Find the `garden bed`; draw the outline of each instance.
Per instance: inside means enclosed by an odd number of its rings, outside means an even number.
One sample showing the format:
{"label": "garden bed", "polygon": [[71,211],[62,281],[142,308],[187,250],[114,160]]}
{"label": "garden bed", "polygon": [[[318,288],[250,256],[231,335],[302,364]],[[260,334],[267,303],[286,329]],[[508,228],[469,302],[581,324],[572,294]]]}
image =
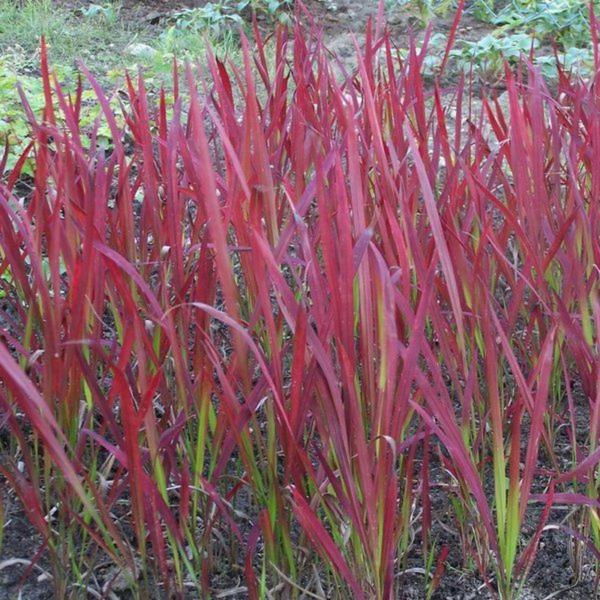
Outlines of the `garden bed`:
{"label": "garden bed", "polygon": [[[488,28],[467,11],[460,23],[451,10],[436,18],[430,48],[422,51],[423,13],[412,10],[390,21],[390,29],[363,26],[374,5],[309,3],[291,29],[261,21],[248,45],[217,28],[239,22],[230,12],[213,30],[217,49],[194,67],[168,63],[156,80],[157,54],[137,75],[119,79],[116,94],[106,73],[73,89],[52,77],[45,44],[40,45],[40,66],[17,75],[38,89],[24,132],[0,163],[0,448],[3,481],[0,597],[186,598],[491,598],[537,600],[592,597],[597,591],[600,394],[597,388],[600,303],[597,194],[600,189],[600,108],[594,83],[554,64],[558,79],[518,56],[492,71],[485,61],[467,77],[449,38],[485,39]],[[158,3],[123,5],[118,19],[135,20],[147,51],[175,17]],[[109,20],[111,7],[89,5],[82,14]],[[207,15],[183,12],[188,25]]]}

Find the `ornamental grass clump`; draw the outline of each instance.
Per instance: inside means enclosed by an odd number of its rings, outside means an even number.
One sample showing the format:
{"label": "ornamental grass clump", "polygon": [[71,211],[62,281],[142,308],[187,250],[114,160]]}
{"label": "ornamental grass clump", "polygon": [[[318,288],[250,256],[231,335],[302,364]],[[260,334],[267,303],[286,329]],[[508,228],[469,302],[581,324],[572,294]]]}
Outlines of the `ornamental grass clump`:
{"label": "ornamental grass clump", "polygon": [[[173,66],[173,90],[149,93],[142,74],[127,78],[119,109],[83,67],[83,74],[104,114],[91,129],[81,126],[83,84],[68,94],[51,73],[42,42],[43,114],[35,114],[23,98],[33,140],[14,168],[1,164],[0,207],[0,396],[1,472],[41,540],[35,561],[46,560],[57,597],[108,596],[128,588],[140,597],[204,597],[230,591],[244,596],[393,598],[399,595],[416,560],[425,598],[443,582],[445,565],[475,571],[495,596],[515,599],[527,580],[544,534],[557,529],[574,545],[575,569],[597,558],[600,543],[598,445],[600,411],[598,379],[599,293],[600,103],[596,85],[562,72],[555,90],[527,63],[505,73],[503,98],[474,91],[466,82],[426,84],[422,75],[427,43],[401,59],[381,24],[368,28],[351,74],[327,50],[318,31],[300,25],[243,43],[243,64],[222,63],[209,52],[203,65]],[[95,133],[108,125],[111,145],[102,144]],[[30,158],[35,166],[31,179],[20,172]]]}

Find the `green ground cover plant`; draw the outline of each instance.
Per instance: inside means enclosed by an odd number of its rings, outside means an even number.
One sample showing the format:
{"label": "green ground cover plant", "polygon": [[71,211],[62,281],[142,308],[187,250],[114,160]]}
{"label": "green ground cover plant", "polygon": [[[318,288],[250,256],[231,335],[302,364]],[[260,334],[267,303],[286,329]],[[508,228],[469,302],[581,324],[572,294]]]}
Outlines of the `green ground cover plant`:
{"label": "green ground cover plant", "polygon": [[[421,597],[434,596],[451,557],[455,568],[476,573],[493,597],[513,600],[525,589],[542,541],[551,530],[571,541],[575,572],[600,557],[598,342],[600,334],[598,195],[600,188],[600,106],[596,83],[561,69],[551,87],[534,63],[504,64],[505,104],[489,93],[460,79],[451,86],[423,77],[428,39],[401,57],[380,21],[369,25],[353,72],[343,74],[316,28],[279,27],[268,41],[255,28],[253,46],[242,36],[241,60],[223,61],[209,50],[205,61],[173,66],[171,89],[151,93],[142,73],[126,76],[121,95],[109,94],[84,66],[82,82],[69,94],[49,65],[45,42],[40,51],[41,106],[20,95],[33,137],[13,165],[9,148],[0,157],[0,470],[41,541],[34,562],[44,557],[57,598],[112,597],[125,591],[138,598],[208,597],[237,592],[251,598],[397,598],[410,560],[419,562]],[[100,116],[84,120],[91,93]]]}
{"label": "green ground cover plant", "polygon": [[[524,54],[543,46],[544,51],[535,52],[537,64],[543,67],[546,78],[557,78],[557,59],[551,45],[556,43],[560,63],[568,70],[577,70],[587,75],[591,74],[593,59],[592,41],[590,34],[589,3],[585,0],[511,0],[507,2],[495,2],[491,0],[475,0],[469,3],[447,0],[393,0],[387,5],[395,10],[411,15],[423,27],[459,8],[478,22],[489,26],[489,30],[484,32],[476,39],[458,40],[454,46],[452,54],[458,68],[467,71],[473,70],[488,81],[498,77],[502,79],[504,59],[514,63]],[[429,60],[434,70],[440,63],[440,59],[430,53]],[[594,1],[596,11],[599,5]]]}

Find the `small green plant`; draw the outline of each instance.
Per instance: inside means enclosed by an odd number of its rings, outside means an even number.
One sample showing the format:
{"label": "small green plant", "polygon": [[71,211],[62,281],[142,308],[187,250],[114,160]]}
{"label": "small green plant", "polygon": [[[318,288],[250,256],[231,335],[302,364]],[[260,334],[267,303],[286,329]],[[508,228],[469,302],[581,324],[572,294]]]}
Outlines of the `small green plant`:
{"label": "small green plant", "polygon": [[285,9],[290,7],[290,0],[242,0],[236,1],[224,0],[220,2],[209,2],[203,6],[194,8],[186,8],[174,14],[171,26],[167,28],[161,37],[164,47],[171,51],[188,50],[200,41],[202,35],[208,35],[213,40],[221,42],[235,41],[237,32],[243,26],[245,21],[243,15],[251,11],[268,16],[269,18],[283,22],[287,20]]}
{"label": "small green plant", "polygon": [[401,10],[419,21],[424,26],[435,17],[445,16],[451,8],[455,8],[456,0],[387,0],[386,5],[390,10]]}
{"label": "small green plant", "polygon": [[113,24],[117,21],[120,10],[120,5],[116,5],[111,3],[105,3],[103,4],[90,4],[79,9],[81,13],[85,18],[92,19],[102,19],[106,21],[106,23]]}
{"label": "small green plant", "polygon": [[[593,73],[594,63],[594,56],[591,48],[579,48],[574,47],[566,49],[559,57],[563,71],[576,73],[582,76],[587,77]],[[546,78],[555,78],[557,74],[556,56],[552,55],[542,55],[535,58],[535,64],[539,67]]]}
{"label": "small green plant", "polygon": [[472,14],[478,19],[484,22],[489,22],[495,17],[494,6],[494,0],[475,0],[472,4],[469,9]]}
{"label": "small green plant", "polygon": [[[19,75],[13,68],[10,60],[0,57],[0,105],[2,109],[0,116],[0,146],[9,145],[10,151],[6,167],[12,167],[21,153],[29,142],[30,136],[30,131],[17,89],[18,83],[30,99],[30,104],[34,112],[38,113],[42,110],[44,103],[43,89],[38,77]],[[29,162],[25,167],[26,172]]]}
{"label": "small green plant", "polygon": [[[563,69],[584,74],[591,72],[593,60],[591,45],[588,2],[581,0],[513,0],[495,12],[494,0],[477,0],[470,5],[469,10],[475,17],[496,27],[492,32],[476,41],[466,41],[458,45],[452,54],[464,68],[473,66],[484,78],[495,77],[500,73],[505,59],[513,63],[523,54],[528,54],[532,47],[537,48],[555,41],[560,51],[559,56]],[[541,67],[545,76],[552,78],[556,77],[556,59],[553,55],[537,56],[533,62]],[[594,4],[598,7],[600,3],[595,0]]]}
{"label": "small green plant", "polygon": [[[530,32],[542,41],[554,39],[564,48],[588,46],[590,42],[589,3],[583,0],[514,0],[493,16],[493,7],[489,12],[490,16],[489,21],[505,30]],[[598,7],[600,3],[595,0],[594,4]],[[485,0],[481,4],[486,4]]]}
{"label": "small green plant", "polygon": [[185,31],[190,31],[196,33],[210,31],[217,37],[221,37],[225,31],[233,25],[241,26],[243,22],[240,11],[247,6],[247,2],[243,1],[234,5],[228,2],[216,3],[210,2],[201,7],[185,9],[175,14],[175,28]]}
{"label": "small green plant", "polygon": [[[22,152],[31,141],[31,127],[23,107],[19,92],[19,88],[23,90],[33,114],[37,118],[41,117],[45,103],[43,87],[39,77],[22,74],[12,60],[0,57],[0,105],[3,109],[0,113],[0,148],[4,148],[8,144],[8,154],[5,167],[9,169],[13,167]],[[87,89],[82,92],[81,124],[87,129],[91,128],[99,113],[99,108],[93,100],[94,95],[91,89]],[[67,93],[75,89],[76,74],[73,70],[63,67],[58,67],[53,70],[59,80],[63,82]],[[111,137],[110,129],[104,124],[100,124],[98,131],[98,139],[101,144],[107,143]],[[33,158],[31,157],[23,164],[23,174],[32,175]],[[113,99],[114,104],[118,103]]]}
{"label": "small green plant", "polygon": [[502,71],[504,60],[514,63],[523,55],[527,55],[532,49],[539,47],[539,41],[530,35],[523,33],[501,36],[491,33],[474,42],[464,41],[462,46],[452,51],[452,56],[458,59],[459,65],[466,69],[475,66],[482,77],[495,77]]}

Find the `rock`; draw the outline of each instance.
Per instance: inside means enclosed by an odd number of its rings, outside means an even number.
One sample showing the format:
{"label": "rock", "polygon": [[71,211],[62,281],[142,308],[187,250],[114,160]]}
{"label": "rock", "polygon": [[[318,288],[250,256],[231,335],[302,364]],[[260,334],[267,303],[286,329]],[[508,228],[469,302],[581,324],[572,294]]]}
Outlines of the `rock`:
{"label": "rock", "polygon": [[155,56],[158,51],[150,46],[146,44],[140,43],[131,43],[125,48],[125,52],[130,55],[137,58],[151,58]]}

